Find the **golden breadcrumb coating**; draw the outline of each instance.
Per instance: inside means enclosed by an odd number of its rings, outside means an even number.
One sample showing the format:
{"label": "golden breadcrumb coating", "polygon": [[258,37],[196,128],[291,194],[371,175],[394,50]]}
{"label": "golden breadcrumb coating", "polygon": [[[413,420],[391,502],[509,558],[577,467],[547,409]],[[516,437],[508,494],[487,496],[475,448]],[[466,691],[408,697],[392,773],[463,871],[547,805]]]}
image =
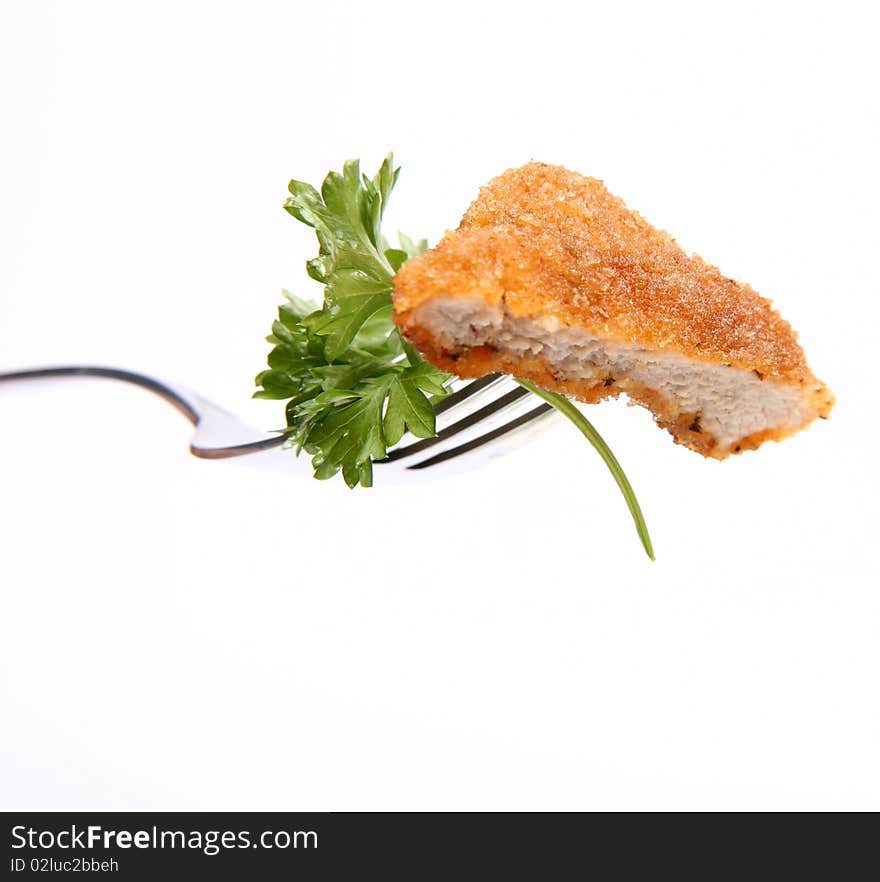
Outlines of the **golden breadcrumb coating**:
{"label": "golden breadcrumb coating", "polygon": [[721,457],[794,432],[800,425],[770,426],[725,448],[694,424],[694,414],[685,413],[643,383],[560,375],[540,354],[511,352],[491,346],[455,346],[421,322],[419,308],[436,298],[476,298],[516,319],[554,318],[560,327],[578,329],[608,341],[637,345],[663,353],[674,353],[701,363],[731,366],[753,372],[759,379],[800,387],[808,406],[802,425],[829,412],[834,396],[812,375],[791,326],[749,286],[726,277],[698,256],[687,256],[670,235],[653,227],[605,188],[602,182],[553,165],[531,163],[503,173],[485,186],[465,214],[458,229],[447,234],[433,249],[404,263],[394,280],[394,320],[430,361],[459,376],[477,376],[496,370],[529,378],[542,385],[592,402],[625,391],[632,399],[647,406],[676,439],[706,455]]}

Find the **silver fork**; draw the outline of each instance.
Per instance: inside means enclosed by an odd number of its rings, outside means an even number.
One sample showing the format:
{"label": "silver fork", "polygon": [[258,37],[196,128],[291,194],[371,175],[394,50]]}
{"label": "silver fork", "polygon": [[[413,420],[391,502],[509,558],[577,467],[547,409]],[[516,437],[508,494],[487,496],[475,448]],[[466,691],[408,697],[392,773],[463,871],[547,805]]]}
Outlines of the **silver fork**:
{"label": "silver fork", "polygon": [[[506,377],[492,374],[473,381],[453,380],[453,392],[434,406],[438,433],[434,438],[420,439],[406,433],[399,443],[389,450],[385,459],[377,461],[377,484],[391,474],[425,470],[435,473],[437,466],[444,465],[444,475],[454,466],[470,468],[486,460],[496,458],[531,437],[540,426],[557,413],[555,409]],[[280,433],[261,433],[210,401],[186,388],[144,374],[117,368],[85,365],[38,368],[0,373],[0,383],[68,378],[98,378],[122,381],[151,391],[179,410],[196,428],[190,444],[191,454],[204,459],[221,459],[249,456],[253,461],[289,469],[294,458],[291,451],[280,451],[287,439]]]}

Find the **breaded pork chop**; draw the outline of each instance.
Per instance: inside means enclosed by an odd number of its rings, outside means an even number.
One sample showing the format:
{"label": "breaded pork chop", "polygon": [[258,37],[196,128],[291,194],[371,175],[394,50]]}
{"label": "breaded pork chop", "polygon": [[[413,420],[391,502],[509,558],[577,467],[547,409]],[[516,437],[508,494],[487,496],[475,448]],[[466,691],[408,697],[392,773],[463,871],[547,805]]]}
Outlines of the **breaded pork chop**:
{"label": "breaded pork chop", "polygon": [[431,362],[459,376],[474,377],[497,371],[532,380],[541,386],[593,402],[625,392],[630,399],[650,409],[675,440],[707,456],[721,458],[788,435],[829,412],[834,396],[811,372],[790,325],[751,287],[728,278],[697,256],[688,256],[667,233],[656,229],[609,192],[600,181],[551,165],[533,162],[492,179],[469,208],[457,230],[449,233],[432,249],[405,262],[394,279],[394,320]]}

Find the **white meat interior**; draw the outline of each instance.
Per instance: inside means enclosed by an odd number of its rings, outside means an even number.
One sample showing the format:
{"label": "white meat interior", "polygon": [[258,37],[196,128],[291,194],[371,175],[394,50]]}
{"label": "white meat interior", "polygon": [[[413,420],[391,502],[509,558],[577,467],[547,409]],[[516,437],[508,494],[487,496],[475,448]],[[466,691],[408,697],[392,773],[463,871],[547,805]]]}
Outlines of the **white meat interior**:
{"label": "white meat interior", "polygon": [[701,431],[710,434],[725,449],[751,434],[772,427],[797,427],[809,418],[807,405],[799,388],[785,383],[761,379],[753,371],[692,359],[674,352],[652,350],[633,343],[603,339],[578,328],[566,327],[553,317],[515,318],[500,305],[492,306],[480,298],[434,297],[419,308],[415,319],[448,347],[490,345],[515,357],[533,354],[545,358],[558,379],[602,379],[612,376],[623,390],[629,380],[653,390],[666,399],[673,413],[697,414]]}

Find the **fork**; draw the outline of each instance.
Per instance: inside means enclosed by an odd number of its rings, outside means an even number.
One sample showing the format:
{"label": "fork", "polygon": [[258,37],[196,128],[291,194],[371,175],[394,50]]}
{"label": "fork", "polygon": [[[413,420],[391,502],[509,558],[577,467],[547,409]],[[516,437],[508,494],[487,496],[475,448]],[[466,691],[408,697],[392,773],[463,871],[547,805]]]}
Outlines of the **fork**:
{"label": "fork", "polygon": [[[534,435],[536,429],[557,413],[552,406],[544,402],[509,378],[498,374],[493,374],[471,381],[454,379],[451,394],[434,405],[438,433],[432,438],[418,439],[408,433],[374,465],[381,466],[380,479],[392,472],[437,471],[436,466],[444,465],[443,474],[449,473],[451,465],[470,467],[502,455]],[[37,368],[0,373],[0,383],[68,378],[98,378],[122,381],[145,389],[161,397],[183,414],[195,427],[189,450],[194,456],[205,459],[224,459],[247,456],[255,461],[289,469],[292,457],[289,451],[284,451],[283,463],[278,453],[288,439],[283,433],[260,433],[212,402],[184,387],[137,372],[105,366],[69,365]]]}

